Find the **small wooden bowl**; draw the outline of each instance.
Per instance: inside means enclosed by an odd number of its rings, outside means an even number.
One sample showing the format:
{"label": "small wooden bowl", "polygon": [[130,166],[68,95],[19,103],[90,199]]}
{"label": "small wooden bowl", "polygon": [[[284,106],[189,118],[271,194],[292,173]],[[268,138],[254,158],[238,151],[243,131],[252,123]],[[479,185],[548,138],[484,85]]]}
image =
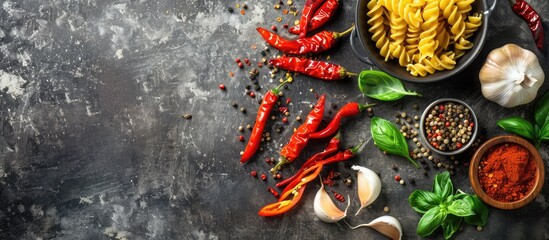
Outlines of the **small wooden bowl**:
{"label": "small wooden bowl", "polygon": [[[545,175],[545,169],[543,160],[538,150],[530,143],[524,139],[516,136],[504,135],[506,136],[499,136],[492,138],[487,141],[476,151],[471,160],[469,170],[469,176],[470,182],[474,191],[483,202],[493,207],[506,210],[516,209],[524,206],[534,200],[541,190],[544,183]],[[527,149],[533,158],[531,160],[535,162],[537,171],[536,172],[536,179],[532,190],[523,198],[514,202],[502,202],[494,199],[485,193],[480,184],[478,175],[479,165],[485,153],[493,147],[503,143],[515,143]]]}

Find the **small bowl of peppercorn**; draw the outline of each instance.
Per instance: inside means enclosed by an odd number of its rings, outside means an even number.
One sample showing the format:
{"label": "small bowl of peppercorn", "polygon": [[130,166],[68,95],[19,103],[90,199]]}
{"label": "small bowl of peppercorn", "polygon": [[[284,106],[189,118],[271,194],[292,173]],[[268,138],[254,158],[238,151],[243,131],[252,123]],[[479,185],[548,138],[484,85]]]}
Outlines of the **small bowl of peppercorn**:
{"label": "small bowl of peppercorn", "polygon": [[420,135],[427,145],[432,151],[442,155],[455,155],[463,152],[472,145],[477,134],[478,129],[476,116],[471,107],[461,100],[452,98],[442,98],[431,103],[423,112],[420,122]]}
{"label": "small bowl of peppercorn", "polygon": [[480,199],[487,204],[493,207],[506,210],[516,209],[524,206],[534,200],[540,192],[544,183],[545,175],[544,162],[538,150],[530,143],[526,140],[517,136],[506,135],[494,137],[490,139],[480,146],[472,157],[469,168],[469,177],[473,190]]}

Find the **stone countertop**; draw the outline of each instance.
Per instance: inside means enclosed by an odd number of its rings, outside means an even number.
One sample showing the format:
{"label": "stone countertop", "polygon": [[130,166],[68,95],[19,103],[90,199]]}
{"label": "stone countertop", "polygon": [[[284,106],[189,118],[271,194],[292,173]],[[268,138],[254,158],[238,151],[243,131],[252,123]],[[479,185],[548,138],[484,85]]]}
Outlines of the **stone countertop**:
{"label": "stone countertop", "polygon": [[[317,94],[325,93],[327,97],[325,120],[329,121],[337,108],[349,101],[376,102],[375,115],[389,119],[403,111],[417,116],[433,100],[443,97],[458,98],[468,103],[479,116],[479,124],[485,137],[507,134],[494,124],[500,118],[516,115],[533,120],[533,103],[507,110],[485,99],[480,91],[477,73],[490,51],[507,43],[515,43],[536,53],[545,72],[549,74],[548,43],[542,52],[536,49],[526,24],[512,12],[509,1],[500,0],[491,18],[486,43],[476,60],[462,73],[443,82],[424,84],[404,83],[405,88],[423,93],[423,98],[407,97],[395,102],[379,102],[361,95],[354,77],[340,82],[325,82],[298,75],[284,92],[283,103],[290,110],[289,123],[282,123],[280,113],[267,127],[272,140],[262,144],[263,151],[253,160],[243,166],[239,162],[239,154],[246,144],[238,140],[238,135],[249,136],[249,129],[240,134],[238,127],[253,123],[259,99],[284,76],[281,71],[272,80],[267,67],[257,67],[258,61],[278,55],[274,48],[262,55],[264,43],[254,28],[276,25],[283,36],[289,37],[282,27],[286,23],[292,25],[298,17],[281,12],[289,7],[286,2],[279,11],[273,8],[276,1],[249,1],[246,10],[238,1],[103,1],[97,0],[53,1],[5,0],[0,3],[0,217],[0,239],[380,239],[381,235],[369,228],[349,229],[344,223],[326,224],[314,216],[312,203],[318,184],[313,182],[296,208],[282,217],[262,218],[256,214],[261,207],[276,200],[266,189],[277,182],[271,176],[265,181],[251,177],[249,172],[267,173],[271,167],[264,159],[277,156],[279,151],[299,124],[294,117],[305,117]],[[408,207],[407,197],[415,189],[431,189],[433,175],[443,171],[427,161],[427,177],[402,158],[383,155],[373,144],[369,131],[369,116],[363,115],[343,121],[342,135],[344,146],[351,146],[362,140],[367,141],[364,151],[348,162],[331,167],[342,174],[356,177],[349,167],[353,164],[365,166],[379,173],[383,186],[380,197],[371,207],[354,216],[359,205],[354,184],[349,188],[341,184],[328,188],[343,194],[351,202],[349,224],[356,225],[386,214],[396,217],[402,225],[405,239],[420,239],[414,231],[421,216]],[[549,239],[547,201],[548,189],[547,185],[531,204],[517,210],[504,211],[491,208],[488,223],[480,232],[476,227],[463,224],[456,235],[456,239]],[[319,57],[344,66],[355,73],[368,68],[354,56],[346,37],[334,48]],[[472,193],[464,164],[470,160],[467,155],[459,155],[454,159],[440,158],[441,162],[454,166],[452,179],[456,188]],[[342,1],[341,9],[325,29],[341,31],[353,24],[356,1]],[[325,140],[311,142],[296,162],[282,170],[282,176],[289,176],[309,156],[323,148]],[[249,71],[254,67],[260,70],[257,79],[261,88],[254,99],[245,94]],[[529,1],[541,15],[547,30],[549,20],[549,1]],[[235,62],[236,58],[249,58],[252,64],[241,70]],[[539,151],[547,163],[549,152],[546,142]],[[400,185],[392,178],[399,174],[408,184]],[[294,7],[299,10],[305,0],[294,1]],[[545,83],[539,93],[547,91],[549,83]],[[441,239],[443,233],[437,232],[432,238]],[[224,92],[218,88],[219,83],[227,86]],[[241,107],[247,108],[247,113],[239,112]],[[188,113],[192,118],[181,118]]]}

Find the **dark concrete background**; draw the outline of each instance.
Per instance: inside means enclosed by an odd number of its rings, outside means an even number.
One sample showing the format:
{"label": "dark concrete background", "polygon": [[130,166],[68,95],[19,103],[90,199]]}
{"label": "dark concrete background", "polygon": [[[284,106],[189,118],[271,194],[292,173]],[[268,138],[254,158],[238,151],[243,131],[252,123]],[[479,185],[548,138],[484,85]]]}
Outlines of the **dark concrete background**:
{"label": "dark concrete background", "polygon": [[[267,67],[259,68],[258,82],[261,87],[255,100],[245,94],[250,67],[239,70],[234,58],[249,58],[254,66],[262,59],[263,42],[254,27],[276,25],[282,35],[289,36],[281,27],[285,23],[292,25],[297,16],[281,14],[287,3],[279,10],[272,8],[276,1],[249,1],[245,15],[241,15],[236,1],[128,1],[84,0],[21,1],[3,0],[0,7],[0,239],[360,239],[378,239],[383,237],[367,227],[351,231],[345,224],[327,224],[314,217],[312,201],[319,184],[313,181],[297,208],[281,217],[265,219],[257,215],[258,209],[276,200],[266,189],[277,182],[271,177],[265,182],[248,176],[252,169],[264,174],[272,167],[263,160],[268,157],[278,157],[279,150],[299,124],[294,120],[297,115],[305,117],[317,94],[326,93],[328,101],[325,117],[327,121],[334,115],[328,111],[332,104],[340,106],[349,101],[376,102],[375,115],[390,119],[402,111],[417,115],[433,100],[443,97],[459,98],[472,106],[479,116],[479,124],[488,138],[505,133],[494,124],[500,118],[516,115],[533,120],[533,103],[507,110],[481,96],[478,72],[489,51],[508,43],[515,43],[536,53],[545,72],[549,73],[547,43],[543,52],[536,49],[526,24],[512,12],[508,1],[500,0],[492,17],[485,46],[471,66],[457,76],[439,83],[423,84],[405,83],[406,88],[423,93],[423,98],[407,97],[399,101],[386,103],[364,97],[357,88],[356,77],[339,82],[324,82],[299,75],[285,91],[284,101],[289,98],[290,121],[286,126],[278,119],[266,127],[272,132],[272,141],[263,144],[264,151],[248,164],[239,164],[239,153],[246,144],[238,140],[238,127],[253,123],[258,105],[257,100],[282,77],[282,72],[272,81]],[[347,166],[354,164],[365,166],[379,173],[383,184],[381,195],[373,205],[358,216],[350,215],[346,220],[353,225],[366,222],[385,214],[393,215],[402,223],[405,239],[419,239],[414,230],[421,216],[408,207],[407,198],[414,189],[431,189],[433,175],[442,171],[431,164],[427,177],[402,158],[384,155],[373,145],[369,131],[369,118],[365,114],[344,121],[342,132],[345,147],[363,140],[367,141],[364,151],[348,163],[333,167],[340,173],[355,175]],[[456,239],[549,239],[547,206],[548,187],[544,187],[538,198],[526,207],[513,211],[491,210],[488,225],[480,232],[473,226],[463,225]],[[334,49],[322,55],[354,72],[370,68],[353,57],[347,37]],[[342,7],[325,29],[341,31],[353,24],[356,1],[342,1]],[[462,155],[452,177],[455,187],[472,194],[466,171],[467,155]],[[309,156],[322,148],[326,141],[312,141],[297,162],[283,170],[282,174],[287,177]],[[359,208],[355,184],[350,188],[341,185],[328,188],[350,197],[352,214]],[[529,1],[540,13],[548,30],[549,5],[546,1]],[[397,174],[407,181],[415,177],[416,184],[399,185],[392,178]],[[230,106],[234,101],[249,111],[245,114]],[[549,156],[547,143],[540,148],[545,161]],[[294,1],[295,8],[300,9],[305,0]],[[276,56],[277,51],[270,50],[265,58]],[[545,82],[539,93],[547,91],[549,85]],[[226,84],[226,91],[218,90],[218,84]],[[182,118],[182,114],[192,114],[191,120]],[[274,131],[281,125],[284,129],[279,135]],[[391,169],[392,164],[398,164],[398,173]],[[443,235],[439,232],[432,237],[440,240]],[[391,209],[388,213],[382,212],[385,205]],[[228,7],[235,8],[234,14],[227,12]]]}

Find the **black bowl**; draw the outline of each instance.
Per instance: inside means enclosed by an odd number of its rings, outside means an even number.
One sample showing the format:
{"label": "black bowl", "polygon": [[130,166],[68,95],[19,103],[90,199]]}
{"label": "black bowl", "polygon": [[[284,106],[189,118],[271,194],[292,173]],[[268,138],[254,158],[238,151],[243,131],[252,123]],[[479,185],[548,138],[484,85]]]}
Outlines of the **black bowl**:
{"label": "black bowl", "polygon": [[[385,62],[384,58],[379,53],[379,49],[375,46],[375,42],[371,38],[371,34],[368,30],[370,27],[367,22],[369,18],[367,15],[368,9],[367,5],[370,0],[358,0],[356,10],[356,27],[351,37],[351,46],[356,56],[362,61],[368,64],[377,66],[382,70],[399,79],[411,82],[423,83],[441,81],[455,75],[467,67],[477,56],[480,52],[484,44],[486,37],[489,25],[488,21],[491,13],[496,6],[497,0],[495,0],[492,6],[488,7],[486,0],[476,0],[472,5],[471,13],[482,13],[482,23],[481,25],[470,41],[474,43],[473,48],[466,51],[464,55],[458,59],[455,68],[450,70],[438,71],[433,74],[430,74],[424,77],[419,76],[415,77],[408,72],[405,67],[400,66],[396,59]],[[358,43],[353,42],[358,35]],[[357,46],[359,42],[361,46]]]}

